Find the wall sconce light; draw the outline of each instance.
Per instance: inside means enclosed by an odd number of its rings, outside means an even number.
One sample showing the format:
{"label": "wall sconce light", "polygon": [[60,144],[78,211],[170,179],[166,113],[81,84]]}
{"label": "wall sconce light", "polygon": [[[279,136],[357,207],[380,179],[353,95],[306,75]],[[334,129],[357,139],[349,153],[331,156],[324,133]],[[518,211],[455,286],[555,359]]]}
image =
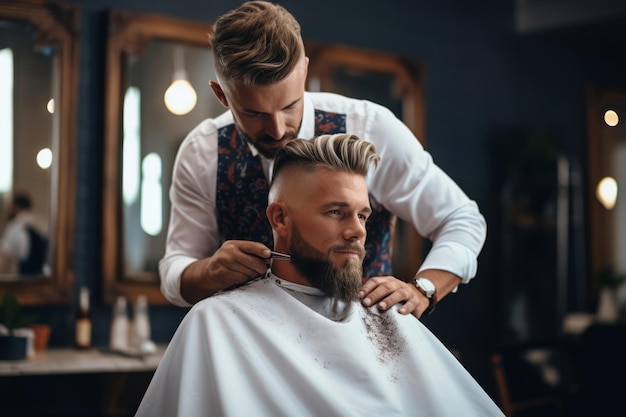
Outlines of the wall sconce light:
{"label": "wall sconce light", "polygon": [[607,110],[604,115],[604,120],[607,125],[611,127],[616,127],[619,122],[619,115],[613,110]]}
{"label": "wall sconce light", "polygon": [[186,71],[184,67],[184,59],[182,46],[176,46],[173,53],[174,59],[174,67],[173,80],[171,84],[167,89],[164,96],[164,101],[167,108],[170,112],[176,115],[184,115],[190,112],[195,107],[197,100],[197,95],[191,84],[189,83]]}
{"label": "wall sconce light", "polygon": [[52,151],[48,148],[42,148],[37,154],[36,159],[38,166],[42,169],[49,169],[52,164],[53,156]]}
{"label": "wall sconce light", "polygon": [[616,202],[618,191],[618,187],[617,183],[615,179],[611,177],[605,177],[600,180],[596,188],[596,196],[602,205],[608,210],[612,210],[614,207]]}

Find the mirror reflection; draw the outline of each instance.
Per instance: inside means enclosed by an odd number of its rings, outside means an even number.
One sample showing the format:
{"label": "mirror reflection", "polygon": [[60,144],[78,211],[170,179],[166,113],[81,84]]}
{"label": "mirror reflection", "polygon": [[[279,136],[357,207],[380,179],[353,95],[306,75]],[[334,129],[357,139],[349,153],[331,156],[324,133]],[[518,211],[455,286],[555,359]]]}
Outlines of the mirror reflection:
{"label": "mirror reflection", "polygon": [[54,49],[47,47],[40,47],[35,44],[36,29],[29,22],[0,20],[0,110],[0,273],[3,280],[15,275],[21,278],[45,275],[50,276],[48,241],[50,226],[51,183],[50,170],[53,157],[51,152],[55,95],[53,80]]}
{"label": "mirror reflection", "polygon": [[214,79],[213,60],[208,36],[212,29],[210,24],[185,20],[162,15],[110,10],[109,15],[109,30],[107,44],[106,116],[105,134],[103,216],[103,302],[112,303],[120,294],[133,301],[142,293],[151,305],[168,305],[159,288],[158,263],[164,253],[170,209],[169,192],[172,171],[177,150],[184,137],[205,118],[217,115],[225,111],[210,89],[209,80]]}
{"label": "mirror reflection", "polygon": [[589,152],[589,192],[590,232],[591,272],[594,293],[597,293],[603,284],[600,277],[604,271],[611,271],[616,274],[626,274],[626,202],[623,195],[626,189],[626,90],[600,90],[591,90],[588,98],[589,128],[588,148]]}
{"label": "mirror reflection", "polygon": [[[112,9],[110,13],[107,60],[107,90],[105,148],[105,175],[103,223],[103,252],[104,302],[111,303],[119,294],[133,300],[140,294],[145,294],[152,305],[168,304],[159,290],[158,263],[164,254],[170,207],[168,193],[175,156],[181,141],[203,119],[221,114],[224,110],[207,83],[215,78],[213,60],[207,35],[211,30],[211,25],[151,14],[136,14]],[[423,111],[420,72],[416,65],[390,55],[355,49],[309,43],[306,51],[315,65],[309,68],[309,88],[350,94],[387,104],[423,140]],[[422,240],[412,228],[398,227],[396,234],[397,247],[408,252],[393,255],[400,261],[394,266],[411,274],[422,260]]]}
{"label": "mirror reflection", "polygon": [[164,252],[170,206],[168,194],[175,155],[180,144],[186,135],[205,118],[215,116],[225,111],[210,89],[208,81],[215,78],[213,71],[213,56],[207,48],[161,40],[152,40],[147,45],[145,54],[139,57],[129,57],[124,71],[127,84],[123,89],[122,168],[123,237],[124,245],[124,275],[130,280],[158,281],[158,263]]}
{"label": "mirror reflection", "polygon": [[73,239],[74,207],[74,150],[77,56],[77,10],[75,6],[44,2],[2,2],[0,6],[0,293],[9,292],[15,295],[22,305],[48,305],[70,303],[73,278],[70,263]]}

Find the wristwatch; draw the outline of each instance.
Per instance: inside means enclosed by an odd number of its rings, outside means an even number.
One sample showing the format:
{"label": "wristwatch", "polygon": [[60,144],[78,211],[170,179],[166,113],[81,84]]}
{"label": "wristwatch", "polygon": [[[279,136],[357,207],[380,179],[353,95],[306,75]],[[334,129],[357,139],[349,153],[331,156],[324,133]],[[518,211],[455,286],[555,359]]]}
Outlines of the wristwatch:
{"label": "wristwatch", "polygon": [[434,311],[437,301],[436,292],[436,288],[434,284],[428,279],[423,277],[419,277],[413,280],[413,283],[420,292],[429,299],[429,305],[424,314],[430,315]]}

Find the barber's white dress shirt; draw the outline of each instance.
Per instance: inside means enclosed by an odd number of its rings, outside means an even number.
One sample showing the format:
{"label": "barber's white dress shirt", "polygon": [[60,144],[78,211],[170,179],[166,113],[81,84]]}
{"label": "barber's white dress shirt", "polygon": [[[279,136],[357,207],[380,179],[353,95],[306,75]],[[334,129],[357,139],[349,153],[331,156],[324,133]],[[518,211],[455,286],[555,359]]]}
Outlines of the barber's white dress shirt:
{"label": "barber's white dress shirt", "polygon": [[234,290],[221,293],[197,303],[182,321],[164,355],[138,409],[137,417],[246,416],[325,416],[429,416],[472,417],[503,416],[500,410],[474,379],[440,341],[422,324],[412,316],[400,315],[395,308],[385,312],[363,307],[359,302],[336,303],[316,289],[287,282],[268,272],[266,277]]}
{"label": "barber's white dress shirt", "polygon": [[[386,108],[368,101],[352,99],[329,93],[305,93],[303,121],[298,138],[313,138],[315,133],[315,110],[346,114],[346,131],[373,143],[381,159],[377,169],[368,178],[368,187],[374,205],[379,204],[397,216],[413,224],[419,233],[434,242],[420,269],[442,269],[456,274],[466,283],[475,276],[477,269],[477,257],[487,236],[485,221],[474,201],[469,199],[456,183],[436,165],[409,129]],[[180,277],[184,269],[192,262],[212,255],[221,245],[216,208],[217,130],[234,122],[229,111],[214,119],[207,119],[190,132],[180,147],[175,164],[170,195],[172,207],[165,255],[159,265],[162,292],[170,302],[182,306],[190,305],[180,295]],[[260,157],[268,180],[272,161]],[[258,153],[251,147],[253,154]]]}

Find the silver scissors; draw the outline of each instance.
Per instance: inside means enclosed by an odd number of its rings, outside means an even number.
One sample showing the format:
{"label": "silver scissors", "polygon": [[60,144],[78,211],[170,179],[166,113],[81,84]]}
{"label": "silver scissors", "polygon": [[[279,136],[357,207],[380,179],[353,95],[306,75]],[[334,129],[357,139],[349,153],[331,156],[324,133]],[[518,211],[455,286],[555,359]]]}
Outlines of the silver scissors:
{"label": "silver scissors", "polygon": [[269,259],[284,260],[290,260],[291,256],[287,254],[282,253],[273,251],[271,251],[271,255],[270,255]]}

